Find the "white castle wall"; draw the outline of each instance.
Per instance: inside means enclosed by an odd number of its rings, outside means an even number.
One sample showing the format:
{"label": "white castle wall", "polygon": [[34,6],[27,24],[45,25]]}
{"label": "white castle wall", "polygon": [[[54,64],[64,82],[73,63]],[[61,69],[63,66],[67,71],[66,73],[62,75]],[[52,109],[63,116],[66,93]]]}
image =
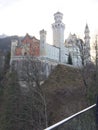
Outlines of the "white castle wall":
{"label": "white castle wall", "polygon": [[[72,58],[73,66],[82,66],[81,54],[80,53],[79,48],[77,44],[79,44],[79,38],[74,34],[75,35],[70,34],[64,45],[64,33],[65,25],[62,21],[63,17],[63,14],[59,12],[58,12],[54,14],[54,18],[55,22],[52,24],[53,36],[53,45],[47,44],[46,41],[46,36],[47,32],[44,29],[40,31],[40,54],[39,59],[48,64],[51,64],[48,66],[54,65],[52,64],[56,64],[57,65],[58,63],[63,64],[67,64],[68,62],[68,57],[70,52]],[[84,41],[83,44],[84,46],[84,42],[85,44],[85,46],[88,52],[87,53],[88,59],[90,59],[89,53],[90,51],[90,47],[89,49],[90,44],[89,29],[87,25],[86,24],[85,33],[85,39],[84,37],[85,43]],[[17,43],[17,41],[13,41],[12,43],[11,50],[11,61],[16,59],[17,60],[22,59],[22,57],[14,57],[15,48]],[[51,70],[48,68],[52,68],[47,66],[46,70]],[[27,47],[26,48],[27,50]],[[48,74],[48,71],[47,72]]]}
{"label": "white castle wall", "polygon": [[47,58],[55,60],[59,62],[59,48],[53,46],[48,44],[46,44],[46,56]]}

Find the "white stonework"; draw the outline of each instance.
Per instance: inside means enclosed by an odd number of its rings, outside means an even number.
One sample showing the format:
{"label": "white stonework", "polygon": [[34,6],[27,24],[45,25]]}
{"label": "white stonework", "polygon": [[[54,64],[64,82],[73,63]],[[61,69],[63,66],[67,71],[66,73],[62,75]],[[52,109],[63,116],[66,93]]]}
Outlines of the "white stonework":
{"label": "white stonework", "polygon": [[18,41],[14,39],[14,40],[11,41],[11,53],[10,64],[11,64],[14,58],[13,58],[15,55],[15,51]]}
{"label": "white stonework", "polygon": [[[87,23],[84,31],[85,35],[84,40],[77,38],[78,37],[74,34],[72,34],[70,33],[68,38],[64,41],[64,35],[65,25],[62,21],[63,17],[63,14],[59,12],[58,12],[54,14],[54,18],[55,22],[52,24],[53,38],[53,45],[48,44],[46,41],[46,36],[47,32],[44,29],[40,31],[40,54],[38,58],[45,64],[46,64],[45,69],[46,67],[46,75],[48,76],[51,69],[51,67],[56,66],[58,64],[68,64],[68,61],[69,53],[72,59],[72,63],[73,67],[81,67],[83,65],[81,55],[82,57],[82,55],[80,47],[85,50],[82,50],[82,51],[86,50],[85,57],[85,64],[90,61],[90,42],[89,29]],[[12,41],[11,52],[11,62],[16,59],[21,60],[22,58],[22,56],[16,56],[14,55],[16,44],[17,46],[17,41]],[[24,46],[23,48],[24,48],[25,50],[29,48]]]}
{"label": "white stonework", "polygon": [[59,48],[53,46],[49,44],[46,44],[46,57],[48,58],[56,61],[59,62]]}
{"label": "white stonework", "polygon": [[70,54],[72,58],[72,62],[74,66],[81,66],[82,64],[80,54],[79,48],[77,44],[79,44],[79,40],[75,34],[72,35],[70,32],[68,39],[65,40],[65,47],[69,48],[68,49],[68,54]]}
{"label": "white stonework", "polygon": [[40,31],[40,56],[46,56],[46,31],[44,29]]}
{"label": "white stonework", "polygon": [[64,43],[64,32],[65,26],[63,22],[62,24],[63,14],[59,12],[58,12],[54,14],[54,17],[55,23],[52,24],[53,36],[53,45],[57,47],[61,48]]}
{"label": "white stonework", "polygon": [[[68,57],[70,53],[72,60],[73,67],[74,66],[79,67],[77,66],[82,66],[82,61],[81,57],[82,52],[80,52],[85,50],[81,50],[80,46],[81,47],[80,42],[81,44],[81,39],[77,38],[77,37],[74,33],[73,35],[70,33],[68,38],[65,40],[65,44],[64,41],[64,35],[65,25],[62,21],[63,17],[63,14],[59,12],[58,12],[54,14],[54,18],[55,22],[52,24],[53,38],[53,46],[48,44],[47,45],[46,41],[43,41],[43,39],[40,35],[41,40],[40,38],[40,44],[42,44],[42,40],[44,45],[44,42],[45,44],[46,42],[45,49],[46,55],[44,55],[46,58],[51,59],[55,61],[55,60],[62,64],[67,64],[68,62]],[[90,60],[90,44],[89,29],[87,24],[86,23],[85,32],[84,43],[82,40],[82,47],[84,48],[81,48],[87,50],[86,51],[85,58],[85,62],[91,61]],[[42,50],[42,48],[39,49]],[[46,40],[46,37],[45,38]]]}

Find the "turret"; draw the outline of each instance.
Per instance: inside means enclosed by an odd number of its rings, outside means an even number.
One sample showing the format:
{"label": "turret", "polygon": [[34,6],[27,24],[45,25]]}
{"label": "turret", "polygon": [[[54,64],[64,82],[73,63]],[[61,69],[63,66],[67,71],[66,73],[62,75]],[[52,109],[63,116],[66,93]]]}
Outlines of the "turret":
{"label": "turret", "polygon": [[13,58],[15,55],[15,50],[18,43],[18,41],[14,39],[11,41],[11,53],[10,64],[12,63]]}
{"label": "turret", "polygon": [[44,29],[40,31],[40,56],[45,56],[46,54],[46,31]]}

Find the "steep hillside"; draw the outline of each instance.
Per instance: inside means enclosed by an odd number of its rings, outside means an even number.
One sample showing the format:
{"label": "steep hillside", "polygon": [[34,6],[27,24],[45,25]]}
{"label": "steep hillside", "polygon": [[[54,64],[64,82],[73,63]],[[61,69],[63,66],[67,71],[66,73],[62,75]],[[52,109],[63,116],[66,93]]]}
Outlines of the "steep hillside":
{"label": "steep hillside", "polygon": [[17,39],[18,41],[19,37],[21,39],[23,37],[15,36],[8,36],[10,37],[0,38],[0,50],[3,54],[7,54],[5,53],[10,52],[11,48],[11,40],[13,39]]}
{"label": "steep hillside", "polygon": [[48,78],[43,85],[43,90],[44,90],[47,102],[48,116],[50,124],[50,125],[55,123],[77,112],[83,109],[88,106],[88,102],[84,92],[84,85],[81,76],[80,71],[74,68],[68,66],[58,65]]}
{"label": "steep hillside", "polygon": [[0,50],[4,53],[8,52],[9,50],[10,52],[11,45],[11,41],[10,37],[5,37],[7,38],[1,38],[0,41]]}
{"label": "steep hillside", "polygon": [[[66,66],[58,65],[51,74],[41,87],[42,88],[41,90],[39,85],[35,87],[32,89],[30,80],[29,79],[28,89],[20,87],[20,85],[18,81],[18,76],[16,72],[8,72],[3,78],[0,83],[0,130],[30,130],[43,130],[46,126],[46,118],[48,116],[48,121],[47,123],[49,126],[73,114],[88,106],[88,101],[85,95],[84,88],[84,87],[81,76],[80,71],[74,68]],[[77,118],[72,120],[66,124],[59,128],[54,129],[57,130],[95,130],[94,113],[90,111],[91,112],[88,112],[82,116],[81,115]],[[45,95],[47,103],[47,109],[45,103],[43,99],[43,90]],[[47,111],[47,116],[46,115],[46,109]],[[25,89],[25,91],[22,90]]]}

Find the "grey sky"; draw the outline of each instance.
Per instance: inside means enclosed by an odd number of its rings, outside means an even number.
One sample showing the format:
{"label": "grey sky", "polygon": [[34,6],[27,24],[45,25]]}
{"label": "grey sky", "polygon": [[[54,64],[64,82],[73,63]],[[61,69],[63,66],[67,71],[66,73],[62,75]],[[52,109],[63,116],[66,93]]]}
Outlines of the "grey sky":
{"label": "grey sky", "polygon": [[8,6],[20,0],[0,0],[0,7]]}

